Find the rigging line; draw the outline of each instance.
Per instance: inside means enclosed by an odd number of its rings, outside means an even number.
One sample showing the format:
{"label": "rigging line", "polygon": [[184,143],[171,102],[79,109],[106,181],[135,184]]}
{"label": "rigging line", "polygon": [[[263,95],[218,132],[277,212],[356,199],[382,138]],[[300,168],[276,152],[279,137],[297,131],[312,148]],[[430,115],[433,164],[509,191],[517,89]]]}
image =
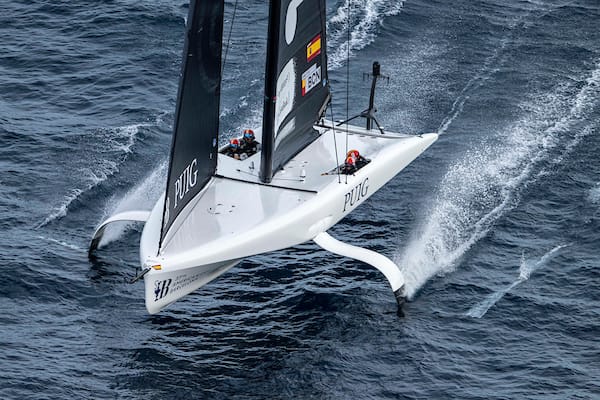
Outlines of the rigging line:
{"label": "rigging line", "polygon": [[251,185],[254,185],[274,188],[277,189],[282,189],[300,192],[316,194],[319,191],[306,189],[284,186],[264,183],[259,181],[257,182],[226,176],[218,174],[215,174],[214,177],[217,178],[234,181]]}
{"label": "rigging line", "polygon": [[331,99],[329,105],[330,111],[332,124],[331,127],[333,133],[336,162],[336,167],[335,167],[338,177],[338,183],[341,183],[340,170],[340,166],[338,154],[337,142],[335,128],[334,116],[332,108],[332,103]]}
{"label": "rigging line", "polygon": [[228,51],[230,47],[231,36],[237,10],[238,0],[236,0],[234,4],[234,10],[233,8],[232,18],[228,34],[227,40],[227,44],[225,50],[221,71],[221,75],[223,75],[223,73],[227,57]]}
{"label": "rigging line", "polygon": [[[333,133],[334,145],[336,161],[336,165],[335,167],[338,178],[338,182],[340,185],[341,181],[340,174],[338,150],[337,145],[337,136],[335,130],[335,124],[333,110],[332,111],[333,103],[330,89],[329,101],[328,108],[329,106],[331,117],[331,128]],[[323,16],[321,12],[319,12],[320,21],[321,29],[326,30],[326,25],[323,20]],[[323,0],[319,0],[319,9],[327,8],[323,4]],[[326,111],[322,115],[326,115]]]}
{"label": "rigging line", "polygon": [[[346,80],[347,83],[346,88],[346,121],[348,121],[349,117],[349,91],[350,81],[349,77],[350,73],[350,56],[351,34],[351,8],[350,6],[351,0],[347,0],[347,51]],[[348,152],[348,138],[349,134],[348,129],[348,122],[346,122],[346,132],[345,154],[349,153]],[[345,182],[347,185],[347,175],[345,175]]]}

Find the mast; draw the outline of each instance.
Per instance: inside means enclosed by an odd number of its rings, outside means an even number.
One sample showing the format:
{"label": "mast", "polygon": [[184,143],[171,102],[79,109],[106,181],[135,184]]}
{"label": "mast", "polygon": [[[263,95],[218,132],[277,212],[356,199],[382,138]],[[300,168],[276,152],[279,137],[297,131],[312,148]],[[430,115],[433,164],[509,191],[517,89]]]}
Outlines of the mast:
{"label": "mast", "polygon": [[277,87],[276,83],[278,71],[280,20],[281,11],[280,8],[280,0],[270,0],[268,33],[267,40],[267,50],[265,70],[265,88],[263,114],[262,135],[262,142],[260,180],[265,183],[270,183],[272,178],[273,172],[272,164],[273,156],[275,132],[275,119]]}
{"label": "mast", "polygon": [[[368,110],[375,112],[374,100],[377,80],[380,75],[380,65],[376,60],[373,64],[372,77],[373,77],[372,82],[369,101],[369,106]],[[372,127],[372,119],[370,114],[366,121],[366,129],[371,131]],[[374,118],[374,114],[372,117]]]}

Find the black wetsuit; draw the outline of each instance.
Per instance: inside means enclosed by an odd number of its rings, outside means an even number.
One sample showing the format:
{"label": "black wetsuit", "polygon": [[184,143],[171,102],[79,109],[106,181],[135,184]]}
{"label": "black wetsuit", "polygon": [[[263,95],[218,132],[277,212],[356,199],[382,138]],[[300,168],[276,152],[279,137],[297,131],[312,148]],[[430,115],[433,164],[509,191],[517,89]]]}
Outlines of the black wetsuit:
{"label": "black wetsuit", "polygon": [[[242,153],[241,148],[242,147],[232,147],[231,145],[227,147],[223,153],[224,154],[230,157],[238,159],[241,153]],[[237,154],[237,158],[236,156]]]}
{"label": "black wetsuit", "polygon": [[363,167],[369,163],[371,161],[362,156],[359,156],[357,160],[355,162],[356,170],[357,170]]}
{"label": "black wetsuit", "polygon": [[340,167],[340,173],[343,174],[347,175],[351,175],[353,174],[366,165],[371,161],[361,156],[359,156],[357,160],[353,164],[345,163]]}
{"label": "black wetsuit", "polygon": [[355,173],[358,169],[355,164],[344,163],[340,168],[340,173],[346,175],[351,175]]}
{"label": "black wetsuit", "polygon": [[245,140],[241,141],[240,149],[240,153],[245,153],[249,157],[257,153],[259,149],[259,144],[254,138],[253,140],[249,142]]}

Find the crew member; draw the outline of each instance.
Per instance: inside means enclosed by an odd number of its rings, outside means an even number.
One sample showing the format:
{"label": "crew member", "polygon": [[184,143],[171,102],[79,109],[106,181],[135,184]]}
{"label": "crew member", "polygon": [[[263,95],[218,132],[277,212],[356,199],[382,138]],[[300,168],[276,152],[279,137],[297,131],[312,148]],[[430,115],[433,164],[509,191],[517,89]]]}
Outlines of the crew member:
{"label": "crew member", "polygon": [[356,166],[355,158],[351,156],[347,157],[345,162],[343,166],[341,167],[340,172],[343,174],[347,175],[351,175],[355,173],[358,169]]}
{"label": "crew member", "polygon": [[259,147],[259,143],[255,140],[255,136],[253,130],[249,129],[245,129],[242,138],[240,148],[241,146],[241,153],[245,153],[249,157],[257,153]]}
{"label": "crew member", "polygon": [[355,164],[357,170],[363,167],[371,161],[360,155],[360,154],[358,150],[353,149],[353,150],[348,151],[347,156],[347,158],[350,157],[354,158]]}
{"label": "crew member", "polygon": [[234,139],[230,139],[230,142],[224,153],[228,156],[234,158],[238,160],[240,159],[241,151],[241,149],[239,141],[237,138],[232,138]]}

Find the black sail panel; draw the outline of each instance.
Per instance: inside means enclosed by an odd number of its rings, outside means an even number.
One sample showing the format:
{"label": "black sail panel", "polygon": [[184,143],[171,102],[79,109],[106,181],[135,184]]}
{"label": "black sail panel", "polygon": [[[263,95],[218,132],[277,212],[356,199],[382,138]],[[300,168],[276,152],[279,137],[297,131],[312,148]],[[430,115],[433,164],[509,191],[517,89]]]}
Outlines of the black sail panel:
{"label": "black sail panel", "polygon": [[187,34],[185,42],[175,117],[169,169],[161,235],[161,245],[169,229],[181,211],[207,183],[216,170],[220,99],[222,39],[223,25],[224,1],[213,1],[191,0],[187,25]]}
{"label": "black sail panel", "polygon": [[[267,57],[274,57],[276,61],[267,59],[267,64],[275,62],[276,76],[266,76],[266,80],[272,79],[273,96],[266,92],[267,97],[274,97],[272,114],[265,110],[264,119],[273,118],[272,129],[264,129],[268,124],[263,123],[263,141],[268,144],[263,149],[272,149],[272,154],[263,155],[263,163],[271,156],[270,165],[261,167],[261,179],[270,181],[270,174],[264,170],[276,171],[306,146],[319,136],[313,126],[321,116],[329,99],[330,93],[327,72],[325,0],[281,0],[277,9],[279,20],[274,23],[275,28],[270,33],[269,41],[277,41],[277,49]],[[270,16],[272,25],[274,16]],[[276,31],[278,36],[274,37]]]}

